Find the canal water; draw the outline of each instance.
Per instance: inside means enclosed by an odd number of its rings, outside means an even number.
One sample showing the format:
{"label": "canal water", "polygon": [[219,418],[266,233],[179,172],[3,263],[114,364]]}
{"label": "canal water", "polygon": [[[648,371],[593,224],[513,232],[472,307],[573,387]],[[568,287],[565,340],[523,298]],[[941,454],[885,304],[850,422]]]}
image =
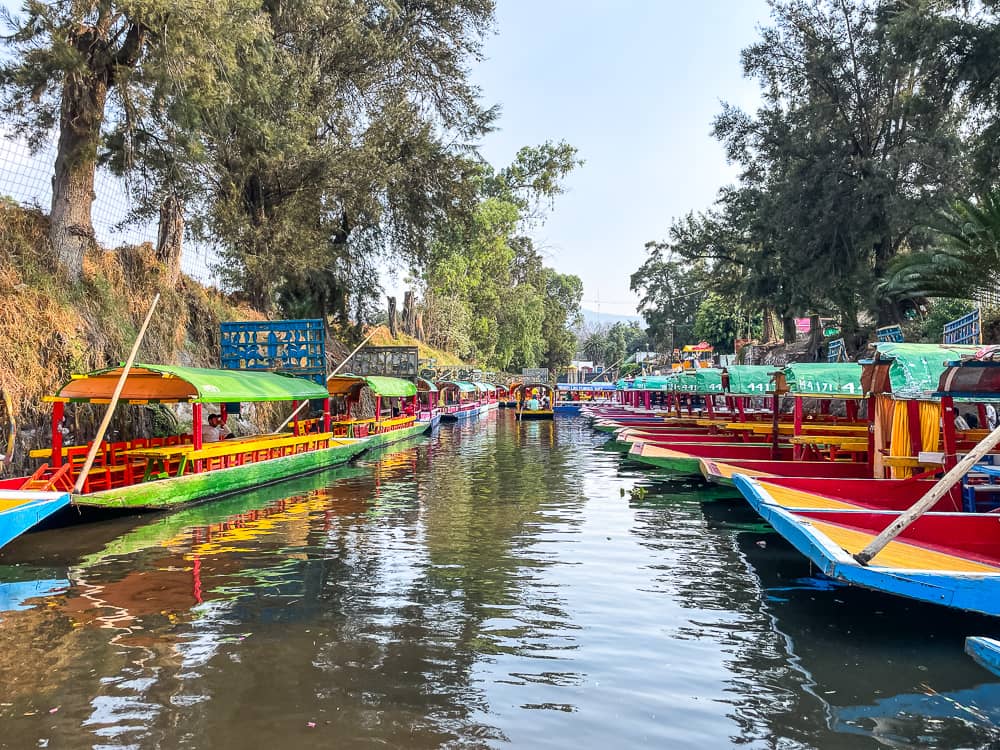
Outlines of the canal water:
{"label": "canal water", "polygon": [[371,455],[351,467],[168,515],[121,519],[31,534],[0,555],[0,748],[367,748],[371,747],[716,748],[737,745],[752,748],[987,747],[1000,745],[1000,684],[961,653],[965,634],[998,634],[995,622],[833,585],[819,577],[739,500],[630,466],[579,418],[519,424],[503,412]]}

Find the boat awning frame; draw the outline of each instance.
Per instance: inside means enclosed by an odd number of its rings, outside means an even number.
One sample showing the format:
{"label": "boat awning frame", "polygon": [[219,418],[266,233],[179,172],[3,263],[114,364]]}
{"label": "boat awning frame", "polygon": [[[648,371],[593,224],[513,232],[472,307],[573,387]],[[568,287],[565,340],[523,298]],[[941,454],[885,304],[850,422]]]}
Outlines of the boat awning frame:
{"label": "boat awning frame", "polygon": [[[326,389],[313,381],[298,377],[265,371],[228,370],[137,363],[129,370],[121,396],[122,401],[133,403],[221,403],[299,401],[327,398]],[[46,399],[74,403],[108,403],[124,368],[120,366],[74,376],[70,382],[61,387],[55,396]]]}

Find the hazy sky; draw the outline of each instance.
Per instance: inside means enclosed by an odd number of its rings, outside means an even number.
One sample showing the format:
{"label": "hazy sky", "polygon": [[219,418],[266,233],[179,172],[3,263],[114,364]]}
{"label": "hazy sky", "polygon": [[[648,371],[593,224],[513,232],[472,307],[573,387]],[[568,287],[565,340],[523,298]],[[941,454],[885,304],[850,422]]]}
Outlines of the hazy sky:
{"label": "hazy sky", "polygon": [[487,60],[474,70],[487,102],[501,104],[500,131],[486,138],[483,155],[498,167],[509,162],[520,146],[562,139],[577,147],[586,164],[567,179],[568,193],[558,198],[548,222],[534,233],[555,269],[580,275],[585,285],[584,306],[607,313],[634,314],[637,299],[629,290],[629,276],[643,262],[645,242],[665,237],[671,218],[710,205],[718,188],[736,176],[709,130],[723,100],[753,109],[757,101],[757,85],[741,76],[740,50],[757,38],[757,29],[768,22],[767,0],[498,0],[498,33],[486,42]]}

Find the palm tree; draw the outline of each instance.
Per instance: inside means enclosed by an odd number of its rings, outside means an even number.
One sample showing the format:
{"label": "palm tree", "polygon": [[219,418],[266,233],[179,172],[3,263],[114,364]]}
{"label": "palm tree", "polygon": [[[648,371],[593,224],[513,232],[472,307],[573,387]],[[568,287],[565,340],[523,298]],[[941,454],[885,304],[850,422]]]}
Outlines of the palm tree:
{"label": "palm tree", "polygon": [[976,297],[978,292],[988,291],[995,292],[1000,286],[1000,189],[996,189],[976,199],[962,199],[940,213],[929,227],[934,234],[935,244],[930,250],[907,254],[899,257],[890,270],[890,274],[883,283],[884,292],[895,298],[936,297],[971,299]]}

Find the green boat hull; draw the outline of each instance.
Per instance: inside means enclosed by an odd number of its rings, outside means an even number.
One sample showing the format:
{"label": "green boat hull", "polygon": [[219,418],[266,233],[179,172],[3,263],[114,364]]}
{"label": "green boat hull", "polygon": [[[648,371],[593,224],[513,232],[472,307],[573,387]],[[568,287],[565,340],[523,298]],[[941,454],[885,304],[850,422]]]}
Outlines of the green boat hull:
{"label": "green boat hull", "polygon": [[410,427],[368,437],[332,447],[234,467],[154,481],[82,495],[74,495],[74,503],[80,506],[130,510],[167,510],[205,501],[286,480],[293,477],[315,473],[346,463],[365,451],[381,447],[422,434],[428,428],[425,422]]}
{"label": "green boat hull", "polygon": [[700,464],[700,459],[696,457],[691,458],[687,457],[663,457],[643,456],[629,453],[628,458],[635,462],[655,467],[680,475],[701,475]]}

